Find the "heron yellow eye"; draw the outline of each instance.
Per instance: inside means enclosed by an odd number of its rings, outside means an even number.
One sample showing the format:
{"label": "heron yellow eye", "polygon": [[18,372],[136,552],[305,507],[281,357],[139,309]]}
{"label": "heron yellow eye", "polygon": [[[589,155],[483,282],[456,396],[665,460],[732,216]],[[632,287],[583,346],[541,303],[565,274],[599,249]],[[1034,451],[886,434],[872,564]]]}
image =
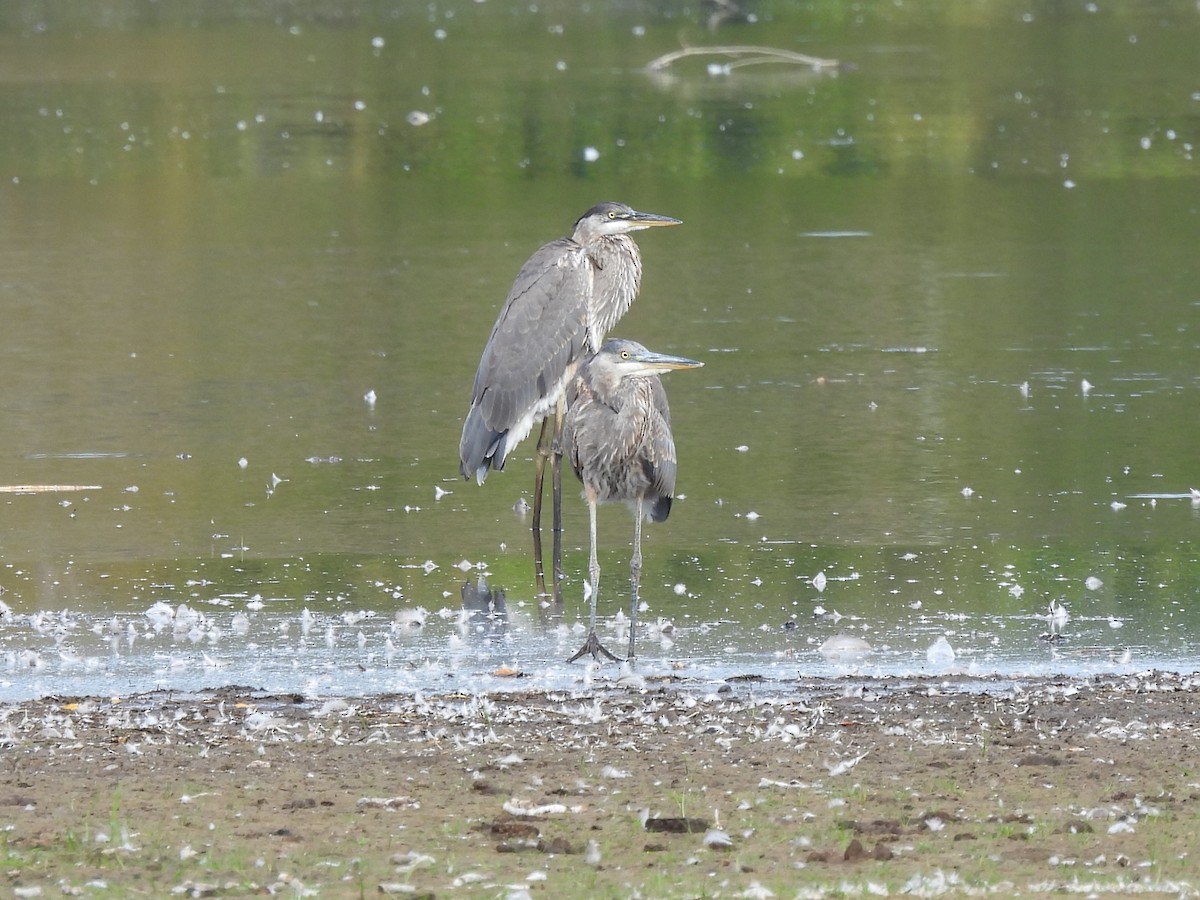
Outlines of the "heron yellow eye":
{"label": "heron yellow eye", "polygon": [[631,354],[627,351],[622,351],[621,356],[624,359],[629,359]]}
{"label": "heron yellow eye", "polygon": [[616,212],[614,211],[610,211],[608,215],[610,219],[615,219],[616,217]]}

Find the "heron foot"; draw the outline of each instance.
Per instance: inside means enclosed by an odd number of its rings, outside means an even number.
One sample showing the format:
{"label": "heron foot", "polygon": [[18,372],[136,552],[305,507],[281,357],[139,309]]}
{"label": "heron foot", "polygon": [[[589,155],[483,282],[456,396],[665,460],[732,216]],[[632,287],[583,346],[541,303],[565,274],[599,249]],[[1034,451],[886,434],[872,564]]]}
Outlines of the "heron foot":
{"label": "heron foot", "polygon": [[570,663],[576,661],[585,655],[590,654],[597,661],[603,656],[614,662],[624,661],[601,644],[594,630],[589,632],[588,636],[583,646],[571,657],[566,661]]}

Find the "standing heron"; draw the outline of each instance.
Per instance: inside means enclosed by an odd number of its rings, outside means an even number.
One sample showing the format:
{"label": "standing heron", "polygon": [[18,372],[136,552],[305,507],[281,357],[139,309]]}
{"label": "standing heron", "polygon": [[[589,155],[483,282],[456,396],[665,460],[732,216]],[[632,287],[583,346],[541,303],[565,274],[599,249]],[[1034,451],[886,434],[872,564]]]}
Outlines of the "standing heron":
{"label": "standing heron", "polygon": [[572,662],[587,654],[619,659],[601,644],[595,632],[599,574],[597,555],[597,503],[622,500],[631,504],[635,522],[633,549],[630,563],[631,603],[628,660],[634,660],[641,565],[641,524],[645,516],[658,523],[668,519],[676,477],[676,458],[666,394],[658,374],[674,370],[701,367],[701,361],[656,353],[631,340],[611,340],[583,365],[568,391],[568,404],[563,433],[563,449],[582,484],[589,508],[591,616],[589,632],[584,646],[567,661]]}
{"label": "standing heron", "polygon": [[565,413],[564,394],[582,359],[602,346],[606,332],[625,314],[640,290],[642,267],[639,249],[629,233],[643,229],[681,224],[679,219],[638,211],[620,203],[604,202],[591,208],[576,221],[572,235],[546,243],[529,258],[520,270],[495,323],[481,357],[460,442],[460,471],[466,479],[474,475],[481,486],[490,469],[502,470],[509,452],[541,421],[542,425],[535,462],[533,524],[535,567],[539,592],[546,593],[540,528],[545,460],[552,458],[554,596],[558,596],[561,577],[561,430]]}

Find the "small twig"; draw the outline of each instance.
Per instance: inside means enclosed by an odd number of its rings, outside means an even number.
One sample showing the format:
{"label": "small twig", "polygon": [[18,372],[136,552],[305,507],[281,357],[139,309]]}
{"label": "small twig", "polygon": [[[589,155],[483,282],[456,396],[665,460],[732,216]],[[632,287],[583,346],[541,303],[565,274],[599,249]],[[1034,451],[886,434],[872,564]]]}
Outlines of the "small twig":
{"label": "small twig", "polygon": [[[647,67],[651,71],[661,71],[680,59],[687,57],[711,55],[718,56],[735,57],[735,61],[728,65],[732,70],[735,66],[768,63],[786,63],[807,66],[815,70],[836,68],[840,65],[838,61],[811,56],[787,50],[767,47],[733,45],[733,46],[699,47],[689,47],[663,54],[650,62]],[[752,57],[747,59],[741,57]]]}

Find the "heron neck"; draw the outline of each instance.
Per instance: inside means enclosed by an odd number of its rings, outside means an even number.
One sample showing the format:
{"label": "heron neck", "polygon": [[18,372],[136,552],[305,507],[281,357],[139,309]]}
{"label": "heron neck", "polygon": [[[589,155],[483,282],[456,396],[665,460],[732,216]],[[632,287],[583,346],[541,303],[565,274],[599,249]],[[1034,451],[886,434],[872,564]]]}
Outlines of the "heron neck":
{"label": "heron neck", "polygon": [[603,237],[591,243],[587,249],[593,265],[593,288],[589,311],[589,333],[595,350],[602,345],[606,334],[628,310],[640,289],[642,266],[639,248],[630,236],[621,234]]}

